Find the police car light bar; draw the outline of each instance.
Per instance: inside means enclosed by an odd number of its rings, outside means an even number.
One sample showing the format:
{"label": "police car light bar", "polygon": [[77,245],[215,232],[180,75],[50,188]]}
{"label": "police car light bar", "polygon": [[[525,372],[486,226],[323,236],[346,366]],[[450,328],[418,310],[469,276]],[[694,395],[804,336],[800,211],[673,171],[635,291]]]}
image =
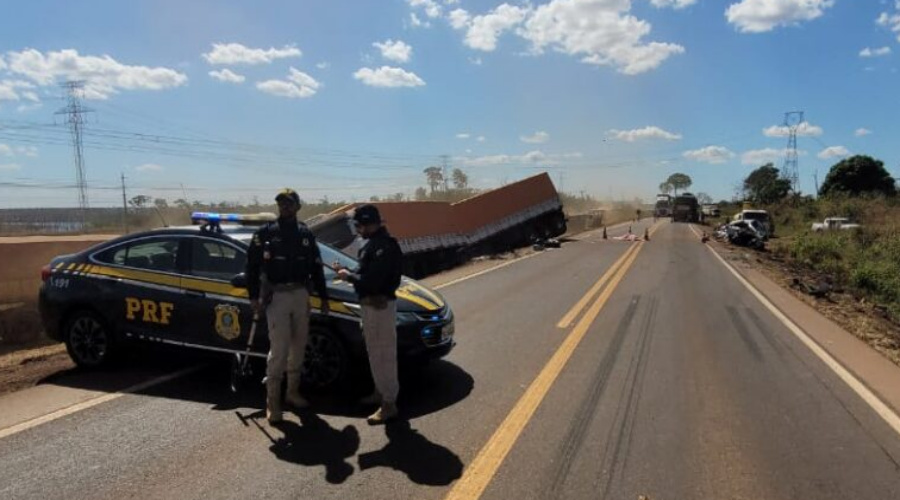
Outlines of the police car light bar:
{"label": "police car light bar", "polygon": [[266,212],[254,214],[235,214],[223,213],[201,212],[193,212],[191,215],[191,220],[193,224],[218,224],[230,222],[245,225],[260,225],[277,220],[277,216],[273,213]]}

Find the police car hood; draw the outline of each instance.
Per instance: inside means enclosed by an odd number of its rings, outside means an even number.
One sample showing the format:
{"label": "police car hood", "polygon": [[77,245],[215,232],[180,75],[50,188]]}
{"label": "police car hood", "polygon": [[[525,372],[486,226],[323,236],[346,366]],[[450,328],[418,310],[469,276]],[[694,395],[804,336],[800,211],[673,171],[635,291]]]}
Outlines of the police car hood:
{"label": "police car hood", "polygon": [[[403,277],[397,292],[397,309],[401,312],[414,312],[418,313],[438,311],[446,307],[446,302],[440,294],[409,278]],[[329,293],[332,300],[354,303],[358,304],[359,300],[349,283],[342,281],[331,281],[329,285]]]}

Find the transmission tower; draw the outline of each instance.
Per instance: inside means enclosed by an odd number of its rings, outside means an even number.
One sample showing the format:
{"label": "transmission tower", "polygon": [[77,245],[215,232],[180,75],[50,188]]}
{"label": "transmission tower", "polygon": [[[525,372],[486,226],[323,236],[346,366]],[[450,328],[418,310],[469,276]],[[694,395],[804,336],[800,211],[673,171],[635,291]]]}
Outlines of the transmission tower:
{"label": "transmission tower", "polygon": [[804,111],[793,111],[785,113],[784,126],[788,131],[788,143],[785,152],[785,156],[781,171],[782,177],[790,181],[793,192],[797,193],[799,188],[799,156],[797,146],[797,130],[804,121]]}
{"label": "transmission tower", "polygon": [[55,114],[65,116],[65,120],[69,127],[71,135],[76,173],[76,183],[78,190],[78,198],[81,215],[82,228],[86,224],[87,212],[89,205],[87,190],[87,182],[84,164],[82,137],[82,128],[85,122],[85,115],[94,111],[83,106],[81,102],[83,91],[84,81],[67,81],[60,86],[66,91],[67,106],[59,110]]}
{"label": "transmission tower", "polygon": [[444,186],[444,190],[446,193],[449,189],[449,175],[448,171],[449,161],[449,155],[440,155],[441,163],[442,175]]}

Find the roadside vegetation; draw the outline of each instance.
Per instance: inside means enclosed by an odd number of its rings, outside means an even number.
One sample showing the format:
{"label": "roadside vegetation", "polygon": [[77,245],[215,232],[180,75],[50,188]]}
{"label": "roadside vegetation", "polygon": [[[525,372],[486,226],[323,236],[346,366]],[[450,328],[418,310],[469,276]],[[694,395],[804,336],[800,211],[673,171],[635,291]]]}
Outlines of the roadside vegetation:
{"label": "roadside vegetation", "polygon": [[[900,202],[894,180],[883,167],[883,163],[867,156],[855,156],[841,161],[832,167],[816,198],[789,194],[790,183],[778,177],[778,171],[770,164],[761,167],[750,174],[744,184],[745,198],[756,207],[768,210],[776,226],[776,237],[767,243],[773,257],[799,272],[805,271],[811,279],[851,294],[859,300],[873,305],[875,310],[895,324],[900,325]],[[812,223],[821,222],[828,217],[846,217],[862,226],[856,229],[812,231]],[[732,215],[742,208],[740,203],[724,206],[723,215]]]}

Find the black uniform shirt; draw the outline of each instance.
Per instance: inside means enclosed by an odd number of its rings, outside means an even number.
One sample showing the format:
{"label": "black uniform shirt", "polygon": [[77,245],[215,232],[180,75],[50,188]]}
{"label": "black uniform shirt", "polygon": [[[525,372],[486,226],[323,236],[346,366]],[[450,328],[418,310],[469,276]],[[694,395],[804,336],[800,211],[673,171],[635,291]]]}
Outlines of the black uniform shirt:
{"label": "black uniform shirt", "polygon": [[382,296],[392,299],[396,298],[396,291],[399,287],[401,282],[402,252],[400,247],[396,240],[382,227],[370,237],[367,243],[359,252],[359,259],[360,265],[356,273],[351,274],[348,279],[353,285],[360,299],[371,296]]}
{"label": "black uniform shirt", "polygon": [[314,236],[306,225],[293,219],[285,219],[279,218],[277,222],[265,225],[255,233],[249,249],[246,270],[249,295],[251,299],[258,299],[260,294],[260,274],[264,273],[271,284],[296,283],[313,287],[316,294],[327,301],[327,290],[321,256]]}

